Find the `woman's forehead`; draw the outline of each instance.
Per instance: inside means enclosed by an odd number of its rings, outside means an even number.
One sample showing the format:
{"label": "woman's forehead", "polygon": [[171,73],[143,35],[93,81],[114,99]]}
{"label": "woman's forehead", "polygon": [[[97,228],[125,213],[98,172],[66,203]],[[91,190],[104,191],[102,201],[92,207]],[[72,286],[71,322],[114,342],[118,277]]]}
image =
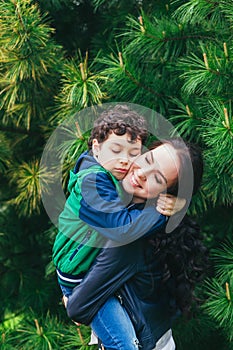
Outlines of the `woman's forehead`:
{"label": "woman's forehead", "polygon": [[169,159],[169,158],[174,160],[178,158],[177,153],[173,146],[172,146],[168,144],[163,144],[151,150],[152,153],[154,157],[158,157],[162,159],[162,157],[165,157],[165,159]]}
{"label": "woman's forehead", "polygon": [[156,164],[166,177],[172,180],[176,179],[178,175],[180,166],[180,161],[177,152],[172,146],[168,144],[164,144],[151,151]]}

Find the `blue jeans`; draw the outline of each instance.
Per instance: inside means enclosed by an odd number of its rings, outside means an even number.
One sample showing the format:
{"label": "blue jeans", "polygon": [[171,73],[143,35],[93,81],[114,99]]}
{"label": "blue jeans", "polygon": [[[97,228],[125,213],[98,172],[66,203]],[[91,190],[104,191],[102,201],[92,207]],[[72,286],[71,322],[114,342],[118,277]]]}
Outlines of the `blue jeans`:
{"label": "blue jeans", "polygon": [[115,297],[110,297],[100,309],[93,319],[91,323],[91,327],[100,339],[105,349],[106,350],[139,350],[139,343],[135,333],[135,331],[131,321],[125,309]]}
{"label": "blue jeans", "polygon": [[60,284],[60,287],[63,295],[67,297],[68,297],[72,294],[73,288],[64,286]]}

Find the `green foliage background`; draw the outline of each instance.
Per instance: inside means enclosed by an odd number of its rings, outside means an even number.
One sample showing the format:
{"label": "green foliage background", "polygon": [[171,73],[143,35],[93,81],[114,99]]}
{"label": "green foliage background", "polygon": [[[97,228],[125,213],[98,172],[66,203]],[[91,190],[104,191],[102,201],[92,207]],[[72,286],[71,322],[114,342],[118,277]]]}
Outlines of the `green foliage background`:
{"label": "green foliage background", "polygon": [[[212,349],[233,350],[233,268],[232,218],[233,172],[233,125],[232,110],[233,88],[233,0],[214,1],[204,0],[145,1],[141,0],[116,1],[94,0],[49,0],[43,1],[21,0],[1,0],[0,5],[0,92],[0,179],[1,183],[0,250],[0,309],[1,349],[87,349],[89,327],[78,328],[69,321],[60,302],[60,295],[51,261],[51,249],[56,231],[43,209],[39,179],[44,170],[40,168],[40,158],[46,141],[56,127],[63,121],[84,108],[107,102],[130,102],[148,107],[166,116],[184,138],[199,143],[204,153],[205,163],[204,179],[201,190],[193,199],[190,212],[200,224],[205,242],[209,249],[213,266],[207,279],[196,291],[202,302],[201,308],[194,308],[193,318],[188,322],[180,318],[173,328],[178,350]],[[63,169],[68,170],[86,146],[87,136],[78,135],[76,143],[70,148]]]}

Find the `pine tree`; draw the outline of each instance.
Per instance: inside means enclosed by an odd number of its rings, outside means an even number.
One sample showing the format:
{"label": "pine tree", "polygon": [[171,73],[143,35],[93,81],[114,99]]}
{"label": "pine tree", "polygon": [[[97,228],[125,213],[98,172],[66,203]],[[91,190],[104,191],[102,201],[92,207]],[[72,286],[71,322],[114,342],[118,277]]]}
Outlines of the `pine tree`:
{"label": "pine tree", "polygon": [[[83,327],[80,334],[67,318],[59,300],[60,296],[51,262],[51,248],[56,232],[43,209],[39,179],[47,169],[40,168],[40,159],[46,141],[57,126],[80,110],[106,102],[130,102],[150,108],[166,117],[184,138],[198,143],[203,150],[205,163],[204,180],[200,191],[193,199],[190,212],[200,223],[205,241],[213,258],[214,270],[207,280],[197,291],[198,296],[204,299],[203,308],[195,310],[193,319],[187,323],[181,319],[175,326],[175,335],[179,349],[190,350],[216,348],[229,350],[232,346],[233,288],[232,273],[233,249],[231,236],[233,227],[232,217],[233,123],[232,113],[233,79],[233,0],[210,1],[206,0],[140,1],[136,0],[122,1],[95,0],[91,1],[53,0],[35,2],[30,0],[5,0],[0,3],[1,52],[0,57],[0,126],[1,216],[0,264],[1,284],[0,326],[2,333],[1,345],[3,349],[37,348],[46,349],[85,348],[89,330]],[[61,151],[66,154],[64,169],[64,184],[66,183],[68,170],[72,167],[79,154],[87,147],[88,133],[83,135],[77,130],[75,141],[61,145]],[[43,181],[50,181],[54,173],[50,173]],[[212,331],[216,330],[214,338]]]}

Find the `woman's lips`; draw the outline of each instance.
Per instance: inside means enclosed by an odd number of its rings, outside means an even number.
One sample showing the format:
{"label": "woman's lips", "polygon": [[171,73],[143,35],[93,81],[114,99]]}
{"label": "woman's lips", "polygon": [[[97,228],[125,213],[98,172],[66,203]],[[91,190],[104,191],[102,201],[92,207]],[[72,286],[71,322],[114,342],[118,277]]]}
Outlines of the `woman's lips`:
{"label": "woman's lips", "polygon": [[135,177],[134,172],[130,177],[130,182],[133,187],[141,187]]}

